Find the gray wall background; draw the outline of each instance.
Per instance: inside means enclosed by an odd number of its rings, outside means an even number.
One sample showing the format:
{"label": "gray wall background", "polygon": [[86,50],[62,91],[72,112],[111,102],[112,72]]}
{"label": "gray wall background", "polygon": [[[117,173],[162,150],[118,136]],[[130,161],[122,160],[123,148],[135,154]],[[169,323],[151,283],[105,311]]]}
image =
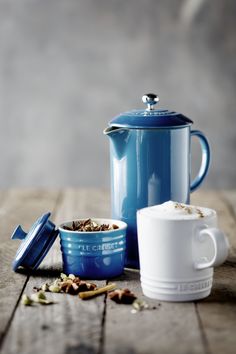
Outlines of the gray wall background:
{"label": "gray wall background", "polygon": [[[142,107],[141,98],[142,94],[149,91],[158,93],[160,97],[160,107],[172,109],[183,113],[195,121],[194,127],[203,130],[209,138],[212,148],[213,157],[210,172],[204,186],[214,188],[227,188],[236,187],[236,125],[235,121],[236,83],[236,0],[231,0],[0,0],[0,160],[1,166],[0,187],[17,186],[47,186],[51,187],[68,186],[109,186],[109,162],[108,139],[101,133],[113,116],[125,110]],[[199,164],[199,147],[193,143],[193,172]]]}

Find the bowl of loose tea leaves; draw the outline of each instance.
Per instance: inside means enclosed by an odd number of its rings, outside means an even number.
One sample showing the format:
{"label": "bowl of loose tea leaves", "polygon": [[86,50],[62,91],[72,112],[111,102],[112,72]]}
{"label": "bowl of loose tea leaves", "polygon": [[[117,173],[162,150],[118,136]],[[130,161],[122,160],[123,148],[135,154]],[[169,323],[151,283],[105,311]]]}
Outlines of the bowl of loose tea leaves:
{"label": "bowl of loose tea leaves", "polygon": [[71,273],[86,279],[105,279],[114,277],[119,275],[123,272],[126,242],[126,234],[127,224],[119,220],[95,218],[83,218],[64,223],[59,226],[59,231],[63,263],[63,267],[64,273],[69,274]]}

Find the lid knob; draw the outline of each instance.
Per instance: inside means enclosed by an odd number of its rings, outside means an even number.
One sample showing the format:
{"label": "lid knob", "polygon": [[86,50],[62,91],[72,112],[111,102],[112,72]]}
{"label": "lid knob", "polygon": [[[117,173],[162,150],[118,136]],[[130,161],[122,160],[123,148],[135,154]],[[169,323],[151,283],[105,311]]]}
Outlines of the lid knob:
{"label": "lid knob", "polygon": [[153,110],[154,110],[154,105],[159,102],[159,96],[155,94],[151,93],[147,93],[149,94],[144,94],[142,97],[142,101],[147,105],[147,109],[148,111]]}
{"label": "lid knob", "polygon": [[13,233],[11,237],[11,239],[18,239],[22,240],[25,239],[26,235],[27,237],[27,233],[23,231],[23,230],[20,225],[18,226],[17,226]]}

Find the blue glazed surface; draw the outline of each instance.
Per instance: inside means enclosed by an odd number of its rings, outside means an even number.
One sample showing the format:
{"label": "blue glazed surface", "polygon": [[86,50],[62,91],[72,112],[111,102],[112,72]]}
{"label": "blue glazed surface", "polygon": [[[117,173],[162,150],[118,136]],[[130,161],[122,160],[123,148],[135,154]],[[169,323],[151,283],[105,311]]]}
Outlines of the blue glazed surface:
{"label": "blue glazed surface", "polygon": [[120,275],[124,269],[124,265],[126,241],[126,231],[127,225],[119,221],[109,220],[105,223],[116,223],[120,228],[115,230],[102,232],[83,232],[69,231],[59,227],[61,247],[63,262],[63,271],[67,274],[71,273],[87,279],[102,279],[114,277]]}
{"label": "blue glazed surface", "polygon": [[[179,128],[149,129],[108,128],[105,132],[110,138],[111,191],[112,203],[112,217],[116,219],[120,219],[128,224],[127,235],[126,260],[125,265],[130,267],[139,268],[136,221],[136,213],[138,209],[172,200],[184,203],[189,203],[190,199],[190,160],[191,156],[190,149],[190,124]],[[194,134],[200,137],[203,150],[203,160],[199,175],[193,182],[192,189],[196,189],[203,180],[207,172],[209,165],[209,146],[206,139],[202,133]]]}
{"label": "blue glazed surface", "polygon": [[154,128],[170,128],[188,126],[194,123],[190,119],[179,113],[167,110],[161,109],[155,109],[151,110],[134,110],[123,113],[112,119],[108,124],[113,127],[138,128],[143,128],[147,129]]}
{"label": "blue glazed surface", "polygon": [[205,136],[201,131],[197,130],[195,130],[191,131],[191,137],[195,136],[199,138],[201,144],[202,152],[202,164],[199,173],[192,182],[190,187],[190,191],[192,192],[198,188],[206,176],[207,172],[209,168],[210,162],[210,147],[208,141]]}
{"label": "blue glazed surface", "polygon": [[28,268],[32,269],[36,269],[42,261],[48,252],[55,240],[58,234],[58,230],[55,230],[55,226],[49,219],[51,213],[46,213],[37,220],[32,226],[28,233],[23,231],[20,225],[16,227],[11,237],[13,239],[18,239],[22,240],[22,241],[18,249],[14,260],[12,265],[14,272],[20,267]]}

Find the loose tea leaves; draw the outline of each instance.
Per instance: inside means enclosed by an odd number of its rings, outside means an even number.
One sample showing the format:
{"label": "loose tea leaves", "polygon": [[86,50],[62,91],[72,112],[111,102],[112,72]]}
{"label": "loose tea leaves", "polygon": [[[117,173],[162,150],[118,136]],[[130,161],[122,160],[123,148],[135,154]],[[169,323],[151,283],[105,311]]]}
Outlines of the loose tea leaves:
{"label": "loose tea leaves", "polygon": [[64,225],[62,228],[69,231],[91,232],[103,231],[107,231],[114,230],[119,228],[117,225],[113,224],[112,225],[106,224],[100,224],[91,219],[85,219],[87,220],[73,221],[71,225],[71,226]]}

